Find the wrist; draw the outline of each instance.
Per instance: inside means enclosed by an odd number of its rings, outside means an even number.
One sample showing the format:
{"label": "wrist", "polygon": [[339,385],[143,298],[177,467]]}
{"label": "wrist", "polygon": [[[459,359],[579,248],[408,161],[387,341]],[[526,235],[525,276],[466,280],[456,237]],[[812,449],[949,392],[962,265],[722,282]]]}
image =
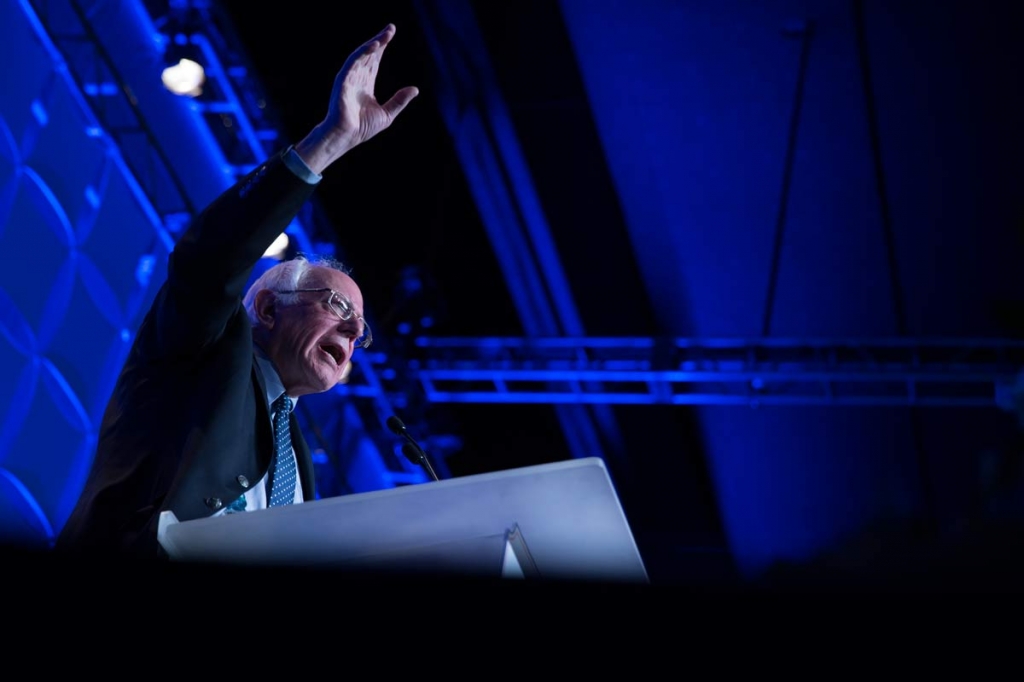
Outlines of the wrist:
{"label": "wrist", "polygon": [[306,165],[316,174],[322,174],[325,169],[351,149],[352,145],[347,136],[341,136],[324,131],[322,125],[318,125],[300,141],[294,145],[295,151]]}

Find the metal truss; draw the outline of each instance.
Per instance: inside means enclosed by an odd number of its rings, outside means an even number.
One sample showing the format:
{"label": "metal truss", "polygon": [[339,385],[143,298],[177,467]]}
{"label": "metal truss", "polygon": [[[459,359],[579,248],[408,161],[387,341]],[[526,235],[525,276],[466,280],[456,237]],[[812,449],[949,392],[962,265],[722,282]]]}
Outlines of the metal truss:
{"label": "metal truss", "polygon": [[1024,341],[1001,339],[843,339],[769,338],[762,339],[614,338],[423,338],[416,339],[416,356],[407,358],[407,378],[417,381],[429,403],[653,404],[696,405],[809,405],[995,407],[1011,410],[1014,391],[1024,366]]}
{"label": "metal truss", "polygon": [[63,59],[63,64],[79,89],[102,128],[91,132],[94,137],[107,135],[117,147],[134,180],[163,225],[172,233],[177,231],[195,214],[196,210],[158,139],[142,114],[118,66],[105,50],[82,4],[73,0],[62,2],[29,2],[32,10],[29,14],[37,19]]}

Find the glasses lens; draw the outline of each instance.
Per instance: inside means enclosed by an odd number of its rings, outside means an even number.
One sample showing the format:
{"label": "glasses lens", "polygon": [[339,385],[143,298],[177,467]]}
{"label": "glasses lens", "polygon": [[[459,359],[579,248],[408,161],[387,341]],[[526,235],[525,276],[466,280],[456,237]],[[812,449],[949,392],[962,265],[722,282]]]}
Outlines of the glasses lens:
{"label": "glasses lens", "polygon": [[352,307],[348,301],[339,294],[332,292],[332,295],[330,299],[330,305],[343,321],[349,320],[354,312]]}
{"label": "glasses lens", "polygon": [[[343,321],[349,321],[354,315],[354,309],[348,300],[345,297],[333,291],[330,300],[330,304],[332,308]],[[361,324],[362,333],[355,341],[355,347],[365,348],[369,346],[372,341],[372,334],[368,325],[362,317],[358,315],[358,319]]]}

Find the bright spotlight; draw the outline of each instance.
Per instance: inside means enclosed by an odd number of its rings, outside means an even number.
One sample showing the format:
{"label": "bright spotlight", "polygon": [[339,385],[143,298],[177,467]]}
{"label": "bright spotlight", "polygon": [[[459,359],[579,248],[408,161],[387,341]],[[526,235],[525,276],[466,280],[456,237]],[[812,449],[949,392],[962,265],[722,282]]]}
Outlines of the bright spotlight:
{"label": "bright spotlight", "polygon": [[282,259],[289,245],[289,238],[286,233],[281,233],[268,248],[265,252],[263,257],[267,258]]}
{"label": "bright spotlight", "polygon": [[199,63],[187,58],[180,58],[176,63],[168,65],[162,72],[162,82],[167,89],[178,95],[192,97],[198,97],[202,92],[202,87],[205,82],[205,70]]}

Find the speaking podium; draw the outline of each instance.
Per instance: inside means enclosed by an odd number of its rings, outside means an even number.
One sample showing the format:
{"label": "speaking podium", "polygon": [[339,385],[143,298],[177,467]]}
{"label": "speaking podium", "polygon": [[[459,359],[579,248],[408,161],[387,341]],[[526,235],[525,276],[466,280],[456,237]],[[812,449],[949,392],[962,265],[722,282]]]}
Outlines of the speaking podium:
{"label": "speaking podium", "polygon": [[508,578],[632,582],[648,582],[647,573],[627,521],[602,459],[584,458],[316,500],[302,504],[179,522],[170,511],[162,514],[157,538],[172,560],[274,566],[294,566],[375,572],[455,574]]}

